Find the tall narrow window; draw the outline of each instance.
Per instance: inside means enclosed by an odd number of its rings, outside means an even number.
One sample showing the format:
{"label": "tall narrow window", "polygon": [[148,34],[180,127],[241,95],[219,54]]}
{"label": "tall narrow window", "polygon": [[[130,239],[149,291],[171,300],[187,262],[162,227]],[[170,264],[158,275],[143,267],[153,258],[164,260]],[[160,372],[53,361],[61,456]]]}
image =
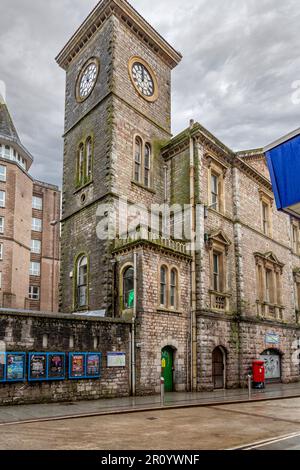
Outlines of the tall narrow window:
{"label": "tall narrow window", "polygon": [[150,178],[151,160],[151,148],[149,144],[146,144],[145,147],[144,169],[144,183],[146,187],[149,187],[150,185]]}
{"label": "tall narrow window", "polygon": [[5,191],[0,191],[0,206],[1,208],[5,208],[6,196],[6,195]]}
{"label": "tall narrow window", "polygon": [[134,271],[133,267],[129,267],[124,271],[123,278],[123,307],[126,309],[133,309],[134,305],[135,296],[134,289]]}
{"label": "tall narrow window", "polygon": [[263,233],[267,235],[268,235],[269,229],[268,231],[269,213],[269,206],[264,202],[262,202],[262,221]]}
{"label": "tall narrow window", "polygon": [[91,179],[92,175],[92,139],[90,138],[88,138],[86,144],[86,177],[88,181]]}
{"label": "tall narrow window", "polygon": [[3,243],[0,243],[0,260],[3,260]]}
{"label": "tall narrow window", "polygon": [[178,280],[177,271],[175,268],[171,270],[170,283],[170,304],[172,308],[176,308],[177,306],[177,302],[178,284]]}
{"label": "tall narrow window", "polygon": [[84,183],[84,146],[82,143],[79,147],[78,160],[78,184],[81,185]]}
{"label": "tall narrow window", "polygon": [[4,233],[4,229],[5,221],[4,217],[0,217],[0,233],[2,234]]}
{"label": "tall narrow window", "polygon": [[135,140],[135,165],[134,178],[136,182],[140,182],[141,180],[141,170],[142,150],[142,142],[140,138],[138,136]]}
{"label": "tall narrow window", "polygon": [[271,270],[267,269],[266,270],[266,278],[265,282],[266,288],[266,302],[273,303],[273,273]]}
{"label": "tall narrow window", "polygon": [[[0,165],[0,181],[2,182],[6,182],[6,166],[2,165]],[[0,154],[1,156],[1,151]]]}
{"label": "tall narrow window", "polygon": [[297,254],[299,253],[299,229],[297,225],[293,224],[292,227],[292,238],[293,248],[293,252]]}
{"label": "tall narrow window", "polygon": [[87,258],[88,257],[84,256],[79,259],[77,267],[77,297],[78,307],[86,307],[88,302],[87,301],[88,276],[88,265]]}
{"label": "tall narrow window", "polygon": [[162,266],[160,272],[160,303],[162,306],[166,306],[167,302],[167,268],[164,266]]}
{"label": "tall narrow window", "polygon": [[217,175],[213,174],[211,176],[211,207],[216,210],[219,210],[219,179]]}
{"label": "tall narrow window", "polygon": [[213,287],[214,291],[219,292],[221,291],[220,286],[220,255],[216,253],[214,253],[213,256]]}

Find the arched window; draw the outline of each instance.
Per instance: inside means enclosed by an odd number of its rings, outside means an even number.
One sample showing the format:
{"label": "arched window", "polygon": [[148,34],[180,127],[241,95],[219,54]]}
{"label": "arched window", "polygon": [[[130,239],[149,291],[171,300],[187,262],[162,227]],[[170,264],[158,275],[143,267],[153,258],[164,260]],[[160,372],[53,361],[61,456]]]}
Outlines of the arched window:
{"label": "arched window", "polygon": [[84,143],[80,144],[78,154],[78,184],[81,185],[84,183]]}
{"label": "arched window", "polygon": [[162,266],[160,272],[160,305],[165,306],[167,305],[167,268],[164,266]]}
{"label": "arched window", "polygon": [[135,142],[135,163],[134,178],[136,182],[140,182],[141,180],[141,173],[142,153],[142,142],[140,138],[138,137],[136,137]]}
{"label": "arched window", "polygon": [[92,139],[89,137],[86,142],[86,178],[88,182],[91,179],[92,175]]}
{"label": "arched window", "polygon": [[144,165],[144,183],[146,187],[149,187],[150,185],[150,180],[151,160],[151,148],[150,144],[147,143],[145,146]]}
{"label": "arched window", "polygon": [[134,270],[132,266],[131,266],[127,268],[126,268],[123,274],[123,308],[128,309],[133,309],[134,305],[135,296],[134,289]]}
{"label": "arched window", "polygon": [[174,308],[178,307],[177,306],[178,290],[178,274],[176,269],[174,267],[171,271],[170,280],[170,306]]}
{"label": "arched window", "polygon": [[86,307],[88,304],[87,291],[88,293],[88,261],[86,256],[81,256],[83,257],[80,257],[77,263],[77,301],[78,307]]}

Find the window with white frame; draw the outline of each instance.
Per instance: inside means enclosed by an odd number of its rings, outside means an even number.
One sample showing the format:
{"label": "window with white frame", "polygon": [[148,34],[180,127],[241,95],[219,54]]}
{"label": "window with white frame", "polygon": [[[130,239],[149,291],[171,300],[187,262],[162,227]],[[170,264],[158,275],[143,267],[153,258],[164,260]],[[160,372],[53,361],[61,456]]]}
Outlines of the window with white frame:
{"label": "window with white frame", "polygon": [[40,240],[36,240],[32,239],[31,242],[31,252],[36,254],[40,254],[41,252],[41,242]]}
{"label": "window with white frame", "polygon": [[1,208],[5,208],[5,205],[6,195],[5,191],[0,191],[0,206]]}
{"label": "window with white frame", "polygon": [[29,299],[32,300],[37,300],[37,302],[40,298],[40,288],[37,286],[30,286],[29,289]]}
{"label": "window with white frame", "polygon": [[4,229],[5,221],[4,217],[0,217],[0,233],[2,234],[4,233]]}
{"label": "window with white frame", "polygon": [[32,207],[33,209],[42,210],[43,208],[43,199],[41,197],[33,196],[32,201]]}
{"label": "window with white frame", "polygon": [[32,221],[32,231],[34,231],[41,232],[42,230],[42,221],[41,219],[33,218]]}
{"label": "window with white frame", "polygon": [[3,243],[0,243],[0,260],[3,260]]}
{"label": "window with white frame", "polygon": [[2,165],[0,165],[0,181],[2,182],[6,182],[6,166]]}
{"label": "window with white frame", "polygon": [[38,262],[31,262],[30,265],[30,275],[33,276],[40,276],[40,263]]}

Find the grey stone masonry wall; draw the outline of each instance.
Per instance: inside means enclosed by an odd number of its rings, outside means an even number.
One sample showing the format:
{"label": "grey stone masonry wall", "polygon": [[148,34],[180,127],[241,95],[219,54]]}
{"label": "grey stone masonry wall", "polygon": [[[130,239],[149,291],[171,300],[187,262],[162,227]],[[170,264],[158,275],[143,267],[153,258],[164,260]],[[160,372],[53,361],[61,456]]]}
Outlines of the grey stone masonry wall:
{"label": "grey stone masonry wall", "polygon": [[[11,404],[54,402],[96,399],[104,397],[120,397],[129,395],[129,365],[130,361],[129,350],[130,323],[121,319],[89,318],[59,314],[59,315],[28,312],[10,312],[0,311],[0,344],[5,344],[6,352],[62,352],[66,353],[77,352],[102,352],[101,379],[67,380],[48,382],[42,382],[0,383],[0,405]],[[107,368],[107,352],[124,352],[126,356],[126,368]],[[47,346],[45,346],[45,335],[47,335]]]}

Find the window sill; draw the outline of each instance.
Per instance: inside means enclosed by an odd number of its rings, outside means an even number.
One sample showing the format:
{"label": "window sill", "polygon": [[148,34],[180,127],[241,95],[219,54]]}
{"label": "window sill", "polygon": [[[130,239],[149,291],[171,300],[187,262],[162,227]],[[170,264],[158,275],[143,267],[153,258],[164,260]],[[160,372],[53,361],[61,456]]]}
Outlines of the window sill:
{"label": "window sill", "polygon": [[91,185],[93,183],[93,179],[92,179],[80,186],[76,187],[75,191],[72,193],[75,195],[82,191],[84,189]]}
{"label": "window sill", "polygon": [[157,313],[165,313],[178,315],[182,315],[183,312],[182,311],[171,308],[162,307],[158,306],[160,307],[157,307]]}
{"label": "window sill", "polygon": [[153,194],[156,194],[156,191],[151,188],[146,186],[141,183],[137,182],[133,180],[131,180],[131,184],[134,185],[135,185],[140,188],[145,190]]}

